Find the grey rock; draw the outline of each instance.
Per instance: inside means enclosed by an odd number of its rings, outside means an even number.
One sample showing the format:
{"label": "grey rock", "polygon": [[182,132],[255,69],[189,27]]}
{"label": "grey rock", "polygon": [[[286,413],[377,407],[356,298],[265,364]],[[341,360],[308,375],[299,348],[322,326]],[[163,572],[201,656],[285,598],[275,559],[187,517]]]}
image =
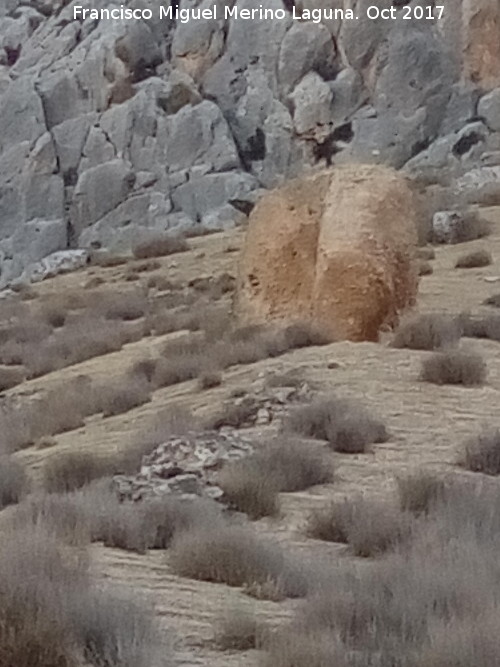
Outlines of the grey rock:
{"label": "grey rock", "polygon": [[440,135],[447,135],[459,131],[473,119],[478,114],[478,102],[480,94],[477,87],[467,84],[460,83],[452,86],[450,96],[441,126],[440,131]]}
{"label": "grey rock", "polygon": [[88,263],[89,255],[87,251],[82,249],[76,250],[64,250],[55,252],[45,257],[38,263],[25,269],[22,275],[23,280],[31,282],[39,282],[47,278],[55,276],[59,274],[66,273],[82,268]]}
{"label": "grey rock", "polygon": [[278,67],[278,80],[284,95],[296,86],[302,78],[309,73],[316,72],[326,79],[333,79],[339,67],[336,62],[337,52],[335,41],[332,36],[324,25],[307,22],[294,22],[284,37],[279,54]]}
{"label": "grey rock", "polygon": [[76,185],[74,195],[70,217],[71,224],[75,235],[79,235],[84,228],[91,225],[99,220],[123,202],[131,192],[135,181],[135,176],[130,166],[124,160],[116,159],[86,170],[80,177]]}
{"label": "grey rock", "polygon": [[331,111],[333,96],[333,92],[326,82],[316,73],[310,71],[300,82],[289,96],[293,104],[294,109],[293,120],[296,133],[300,135],[308,134],[313,135],[318,132],[325,134],[324,128],[329,128],[332,116]]}
{"label": "grey rock", "polygon": [[477,204],[489,206],[500,205],[500,166],[495,166],[491,167],[483,167],[471,170],[466,173],[455,181],[454,188],[458,195],[468,204]]}
{"label": "grey rock", "polygon": [[222,207],[232,200],[245,201],[253,189],[258,186],[257,180],[248,174],[231,172],[226,173],[208,174],[193,178],[173,191],[172,200],[176,209],[181,210],[193,220],[200,220]]}
{"label": "grey rock", "polygon": [[500,88],[497,88],[481,98],[478,105],[478,115],[483,118],[486,125],[493,131],[500,132]]}
{"label": "grey rock", "polygon": [[479,216],[477,211],[464,211],[453,210],[449,211],[440,211],[435,213],[433,217],[432,232],[432,238],[434,242],[446,244],[456,244],[466,239],[470,230],[475,224],[479,225]]}

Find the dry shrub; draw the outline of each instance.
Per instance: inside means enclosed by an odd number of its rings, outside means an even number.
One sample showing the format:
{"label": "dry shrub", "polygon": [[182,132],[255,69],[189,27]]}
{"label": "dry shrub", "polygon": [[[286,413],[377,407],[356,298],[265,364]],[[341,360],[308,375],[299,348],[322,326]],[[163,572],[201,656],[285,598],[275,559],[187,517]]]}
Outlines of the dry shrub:
{"label": "dry shrub", "polygon": [[56,370],[99,356],[120,350],[125,340],[124,328],[99,317],[82,317],[74,318],[63,327],[55,332],[41,345],[32,345],[25,350],[23,359],[29,373],[30,377],[37,377]]}
{"label": "dry shrub", "polygon": [[[84,558],[79,557],[78,552],[63,552],[59,545],[41,529],[12,532],[0,555],[0,661],[2,665],[21,667],[75,667],[81,663],[110,667],[148,667],[160,657],[160,642],[151,610],[142,605],[138,599],[133,602],[109,588],[92,586],[88,576]],[[166,654],[166,665],[172,664]]]}
{"label": "dry shrub", "polygon": [[216,233],[221,230],[216,229],[212,229],[205,226],[201,223],[197,223],[194,225],[190,226],[183,231],[183,235],[187,238],[193,238],[200,237]]}
{"label": "dry shrub", "polygon": [[480,249],[478,250],[471,251],[460,256],[455,263],[455,268],[475,268],[484,267],[490,265],[493,261],[491,253],[485,249]]}
{"label": "dry shrub", "polygon": [[148,304],[146,296],[142,290],[139,289],[134,291],[101,293],[95,302],[93,309],[98,315],[102,315],[107,319],[112,320],[133,321],[143,317],[148,313]]}
{"label": "dry shrub", "polygon": [[128,263],[129,259],[126,255],[114,255],[108,251],[104,250],[98,250],[91,253],[91,264],[103,268],[111,268],[126,264]]}
{"label": "dry shrub", "polygon": [[3,436],[3,445],[6,451],[11,452],[31,444],[43,437],[53,435],[78,428],[84,425],[84,416],[94,413],[94,398],[92,394],[90,377],[82,375],[74,378],[63,385],[55,387],[30,398],[23,398],[22,402],[17,397],[12,397],[0,407],[0,426]]}
{"label": "dry shrub", "polygon": [[391,504],[382,501],[366,500],[361,497],[352,501],[335,502],[325,509],[314,511],[308,521],[307,532],[309,536],[329,541],[342,542],[348,543],[356,556],[365,557],[377,556],[395,547],[408,537],[410,533],[410,522],[407,516],[399,511]]}
{"label": "dry shrub", "polygon": [[332,502],[328,507],[315,510],[311,514],[308,519],[306,529],[306,534],[312,538],[330,542],[348,543],[348,531],[349,527],[352,523],[353,503],[346,500]]}
{"label": "dry shrub", "polygon": [[138,373],[130,372],[124,377],[121,377],[114,381],[93,389],[96,407],[96,411],[102,411],[104,418],[124,413],[134,408],[151,401],[151,389],[150,384],[145,376]]}
{"label": "dry shrub", "polygon": [[[103,542],[105,546],[144,553],[148,549],[165,549],[169,547],[174,537],[210,524],[215,531],[222,522],[219,507],[214,503],[197,499],[181,499],[174,496],[165,496],[161,498],[146,500],[140,503],[124,502],[118,504],[113,500],[114,511],[105,510],[101,515],[98,523],[90,519],[92,528],[92,540]],[[92,507],[92,502],[88,502],[88,512]]]}
{"label": "dry shrub", "polygon": [[152,382],[156,388],[169,386],[197,378],[206,365],[206,357],[199,352],[185,352],[176,357],[176,355],[166,359],[159,359],[154,373]]}
{"label": "dry shrub", "polygon": [[476,437],[470,439],[464,444],[459,463],[467,469],[474,472],[478,472],[490,475],[500,475],[500,430],[486,430]]}
{"label": "dry shrub", "polygon": [[413,539],[394,551],[363,568],[347,561],[330,570],[329,576],[298,612],[294,621],[271,642],[266,664],[273,667],[322,667],[326,666],[359,667],[395,665],[399,667],[489,667],[500,663],[500,646],[496,639],[498,635],[498,550],[500,546],[500,492],[496,484],[486,487],[461,483],[448,488],[429,514],[414,523]]}
{"label": "dry shrub", "polygon": [[80,488],[99,478],[109,475],[112,471],[112,467],[109,460],[101,458],[89,452],[66,452],[50,458],[45,462],[43,472],[45,490],[50,493],[66,493]]}
{"label": "dry shrub", "polygon": [[283,329],[284,346],[286,350],[298,349],[311,346],[320,346],[327,345],[333,342],[334,338],[317,325],[311,322],[294,322]]}
{"label": "dry shrub", "polygon": [[286,558],[278,545],[259,539],[251,530],[236,526],[226,525],[220,527],[215,531],[208,526],[202,526],[188,532],[184,532],[174,539],[171,548],[169,562],[174,572],[180,576],[218,583],[224,583],[230,586],[241,586],[263,583],[271,580],[283,587],[284,594],[289,597],[300,597],[307,593],[307,583],[303,572]]}
{"label": "dry shrub", "polygon": [[252,457],[255,465],[267,474],[275,479],[277,487],[280,492],[292,492],[304,490],[312,486],[331,482],[333,478],[333,465],[321,447],[299,440],[282,436],[262,446]]}
{"label": "dry shrub", "polygon": [[428,261],[422,260],[418,262],[418,274],[419,276],[423,276],[432,275],[433,273],[433,267]]}
{"label": "dry shrub", "polygon": [[217,371],[203,371],[198,378],[198,386],[201,390],[213,388],[222,385],[222,374]]}
{"label": "dry shrub", "polygon": [[28,489],[28,482],[25,471],[22,465],[10,457],[3,455],[0,458],[0,510],[9,505],[16,504],[21,501]]}
{"label": "dry shrub", "polygon": [[395,348],[405,348],[417,350],[432,350],[456,343],[459,339],[461,334],[461,329],[459,321],[454,317],[441,313],[428,313],[425,314],[403,318],[395,334],[391,344]]}
{"label": "dry shrub", "polygon": [[423,360],[420,377],[422,381],[428,382],[440,385],[448,384],[468,386],[478,386],[485,383],[487,375],[487,367],[481,355],[473,352],[468,352],[457,350],[450,350],[436,353],[435,353]]}
{"label": "dry shrub", "polygon": [[461,319],[464,335],[468,337],[489,339],[495,341],[500,341],[500,316],[496,314],[493,314],[478,318],[472,317],[467,314],[462,314]]}
{"label": "dry shrub", "polygon": [[209,417],[204,420],[204,428],[207,430],[217,430],[223,427],[231,427],[236,429],[244,427],[246,424],[254,422],[258,411],[260,409],[260,405],[258,401],[252,397],[245,397],[238,403],[229,402],[224,404],[222,409],[217,413]]}
{"label": "dry shrub", "polygon": [[233,508],[248,515],[250,519],[255,520],[265,516],[274,516],[279,512],[278,486],[277,481],[270,475],[266,474],[265,469],[260,469],[254,460],[245,460],[226,465],[218,475],[218,483],[224,492],[224,500]]}
{"label": "dry shrub", "polygon": [[388,434],[383,423],[373,417],[357,402],[335,397],[319,397],[311,404],[294,409],[287,418],[285,428],[304,436],[328,441],[331,448],[338,452],[347,453],[364,453],[370,444],[385,442],[388,438]]}
{"label": "dry shrub", "polygon": [[189,245],[184,237],[176,235],[164,235],[150,240],[138,243],[132,248],[133,255],[137,259],[146,259],[164,256],[189,250]]}
{"label": "dry shrub", "polygon": [[421,471],[396,478],[397,483],[398,493],[401,510],[410,512],[417,515],[426,514],[433,509],[436,504],[442,497],[444,493],[445,487],[444,481],[435,474],[425,471]]}
{"label": "dry shrub", "polygon": [[158,362],[158,358],[145,358],[134,363],[131,369],[131,374],[135,376],[141,376],[145,378],[148,383],[152,382],[154,375]]}
{"label": "dry shrub", "polygon": [[23,382],[26,378],[26,374],[25,370],[23,366],[0,366],[0,391],[4,391],[13,387]]}
{"label": "dry shrub", "polygon": [[243,651],[260,648],[261,642],[262,630],[259,626],[254,612],[238,607],[226,610],[226,611],[217,625],[215,633],[215,641],[217,646],[222,650],[236,650]]}

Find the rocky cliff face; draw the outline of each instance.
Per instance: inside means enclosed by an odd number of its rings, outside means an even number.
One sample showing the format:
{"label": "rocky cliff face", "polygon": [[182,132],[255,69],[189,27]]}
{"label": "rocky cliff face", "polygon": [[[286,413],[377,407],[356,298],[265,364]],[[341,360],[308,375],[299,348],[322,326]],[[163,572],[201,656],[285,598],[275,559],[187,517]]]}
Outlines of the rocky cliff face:
{"label": "rocky cliff face", "polygon": [[[446,5],[442,20],[404,20],[405,7],[434,5],[424,1],[376,3],[379,7],[397,5],[396,20],[367,19],[368,0],[302,0],[300,8],[353,9],[359,20],[302,21],[292,18],[290,0],[285,19],[258,21],[225,19],[222,0],[180,0],[180,8],[219,6],[218,19],[186,22],[159,17],[159,0],[74,0],[3,0],[0,8],[0,286],[19,276],[27,265],[58,249],[84,247],[126,248],[137,238],[164,229],[182,229],[200,224],[216,228],[237,224],[245,218],[261,192],[314,165],[358,160],[384,163],[407,170],[429,182],[459,177],[474,167],[500,165],[500,3],[496,0],[457,0]],[[73,6],[107,8],[120,6],[153,10],[151,20],[74,20]],[[266,8],[284,9],[283,0],[268,0]],[[254,0],[237,0],[239,8],[256,7]]]}

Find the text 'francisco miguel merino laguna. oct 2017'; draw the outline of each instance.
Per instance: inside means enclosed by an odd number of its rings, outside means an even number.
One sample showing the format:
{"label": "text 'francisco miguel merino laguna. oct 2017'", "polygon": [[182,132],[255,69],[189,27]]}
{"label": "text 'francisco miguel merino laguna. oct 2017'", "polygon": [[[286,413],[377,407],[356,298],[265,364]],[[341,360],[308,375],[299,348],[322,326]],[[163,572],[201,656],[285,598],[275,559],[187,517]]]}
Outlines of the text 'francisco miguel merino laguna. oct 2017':
{"label": "text 'francisco miguel merino laguna. oct 2017'", "polygon": [[268,21],[289,19],[310,21],[316,23],[332,20],[342,21],[347,20],[358,20],[365,17],[374,20],[395,20],[399,18],[403,20],[424,20],[435,21],[443,18],[445,9],[444,5],[412,6],[381,8],[376,5],[370,5],[361,13],[356,13],[351,9],[331,9],[324,8],[304,9],[296,7],[293,0],[289,0],[286,8],[269,8],[262,5],[249,9],[231,5],[223,6],[215,4],[209,8],[183,8],[160,5],[155,12],[151,9],[130,8],[124,6],[102,9],[92,9],[78,5],[73,7],[73,19],[80,21],[88,19],[95,20],[148,20],[157,19],[174,20],[183,23],[202,20],[259,20]]}

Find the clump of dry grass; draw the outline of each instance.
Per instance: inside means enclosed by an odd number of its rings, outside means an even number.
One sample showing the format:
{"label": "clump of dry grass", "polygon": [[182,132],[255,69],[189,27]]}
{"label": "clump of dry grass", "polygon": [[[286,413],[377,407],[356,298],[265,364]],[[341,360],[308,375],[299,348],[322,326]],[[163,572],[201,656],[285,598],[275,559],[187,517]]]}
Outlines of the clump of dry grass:
{"label": "clump of dry grass", "polygon": [[278,485],[277,480],[264,469],[260,469],[253,458],[246,461],[240,461],[226,465],[218,475],[218,483],[224,492],[224,500],[233,508],[248,515],[253,520],[266,516],[273,516],[279,513]]}
{"label": "clump of dry grass", "polygon": [[[266,515],[250,510],[253,505],[272,510],[276,509],[276,492],[302,490],[316,484],[329,482],[332,478],[332,465],[325,458],[321,449],[300,441],[288,438],[277,438],[264,444],[253,454],[225,466],[219,476],[219,482],[230,502],[239,509],[248,513],[254,518]],[[269,502],[258,502],[262,495],[269,498]]]}
{"label": "clump of dry grass", "polygon": [[306,534],[310,537],[329,542],[348,543],[348,528],[352,524],[353,504],[346,500],[332,502],[328,507],[315,510],[311,514],[308,519],[306,529]]}
{"label": "clump of dry grass", "polygon": [[145,294],[141,289],[137,289],[113,293],[101,293],[96,300],[93,310],[98,314],[102,314],[107,319],[112,320],[133,321],[143,317],[148,313],[148,302]]}
{"label": "clump of dry grass", "polygon": [[388,434],[382,422],[373,417],[357,402],[335,397],[319,397],[311,404],[294,409],[290,414],[285,423],[285,428],[304,436],[328,441],[331,448],[338,452],[347,453],[364,453],[370,444],[385,442],[388,438]]}
{"label": "clump of dry grass", "polygon": [[289,325],[284,328],[282,333],[284,340],[284,348],[287,350],[298,349],[311,346],[320,346],[327,345],[334,342],[334,337],[328,333],[318,325],[311,322],[296,322]]}
{"label": "clump of dry grass", "polygon": [[16,504],[20,502],[28,490],[28,482],[25,471],[22,465],[10,457],[3,455],[0,458],[0,510],[9,505]]}
{"label": "clump of dry grass", "polygon": [[174,356],[159,359],[152,380],[154,386],[158,388],[169,386],[197,378],[206,365],[206,359],[201,352],[187,352]]}
{"label": "clump of dry grass", "polygon": [[460,338],[461,332],[459,321],[455,318],[443,313],[428,313],[403,319],[395,333],[391,346],[395,348],[405,348],[419,350],[432,350],[457,343]]}
{"label": "clump of dry grass", "polygon": [[410,530],[410,524],[407,517],[399,512],[394,506],[384,502],[359,502],[354,509],[352,523],[348,529],[348,542],[353,551],[354,555],[361,557],[374,557],[394,548],[409,536]]}
{"label": "clump of dry grass", "polygon": [[188,532],[184,532],[174,539],[170,552],[169,562],[174,572],[180,576],[218,583],[224,583],[230,586],[242,586],[273,581],[283,588],[284,594],[289,597],[301,597],[307,593],[307,582],[303,573],[288,560],[277,545],[257,538],[253,531],[236,526],[227,525],[219,527],[217,531],[211,530],[209,526],[203,526]]}
{"label": "clump of dry grass", "polygon": [[96,411],[102,411],[104,418],[124,413],[134,408],[151,401],[151,388],[150,384],[145,376],[138,373],[130,372],[125,376],[103,386],[94,388],[93,392],[96,406]]}
{"label": "clump of dry grass", "polygon": [[497,485],[480,486],[463,482],[447,488],[443,496],[429,514],[415,521],[411,540],[367,567],[360,567],[347,561],[332,570],[300,610],[291,624],[280,631],[267,647],[266,667],[298,667],[399,665],[403,667],[467,667],[471,665],[486,667],[497,664],[500,658],[500,647],[494,627],[498,627],[498,594],[497,583],[500,516],[500,494]]}
{"label": "clump of dry grass", "polygon": [[487,367],[481,355],[476,353],[457,350],[450,350],[436,353],[435,353],[423,360],[420,377],[422,381],[440,385],[449,384],[468,386],[478,386],[485,383],[487,375]]}
{"label": "clump of dry grass", "polygon": [[109,460],[101,458],[90,452],[67,452],[65,453],[60,453],[52,458],[47,459],[43,469],[44,485],[45,490],[50,493],[56,492],[61,493],[66,493],[80,488],[99,478],[109,475],[112,471],[112,467]]}
{"label": "clump of dry grass", "polygon": [[138,243],[132,248],[132,253],[136,259],[147,259],[169,255],[189,250],[189,246],[185,238],[181,236],[172,234],[160,236],[154,239]]}
{"label": "clump of dry grass", "polygon": [[[161,498],[146,500],[141,503],[124,502],[116,504],[113,512],[106,511],[97,524],[93,526],[92,539],[103,542],[105,546],[144,553],[148,549],[165,549],[170,546],[174,537],[202,526],[210,525],[213,530],[217,530],[222,521],[219,509],[216,505],[200,499],[188,500],[180,499],[174,496],[165,496]],[[88,509],[93,506],[89,502]]]}
{"label": "clump of dry grass", "polygon": [[[152,612],[137,599],[133,602],[112,589],[92,586],[85,567],[85,558],[79,558],[77,552],[65,553],[49,534],[37,529],[11,531],[0,555],[0,657],[2,664],[20,667],[75,667],[83,663],[111,667],[146,667],[156,662],[160,656],[160,643]],[[165,666],[171,665],[169,656],[164,654]]]}
{"label": "clump of dry grass", "polygon": [[222,385],[222,375],[220,372],[212,370],[208,371],[202,371],[198,378],[198,386],[201,390],[213,388]]}
{"label": "clump of dry grass", "polygon": [[500,475],[500,430],[485,430],[476,437],[469,439],[463,446],[463,450],[460,457],[459,463],[467,469],[474,472],[478,472],[490,475]]}
{"label": "clump of dry grass", "polygon": [[9,389],[23,382],[26,378],[26,372],[24,366],[0,366],[0,391],[4,391]]}
{"label": "clump of dry grass", "polygon": [[455,263],[455,268],[478,268],[490,265],[493,261],[491,253],[485,249],[480,249],[471,251],[460,256]]}
{"label": "clump of dry grass", "polygon": [[259,402],[252,397],[245,397],[238,403],[229,402],[224,404],[222,409],[215,414],[205,419],[204,424],[204,428],[208,430],[217,430],[225,426],[235,428],[241,428],[246,424],[254,421],[260,406]]}
{"label": "clump of dry grass", "polygon": [[215,633],[215,641],[218,648],[222,650],[236,650],[243,651],[260,648],[262,641],[262,629],[256,619],[255,613],[238,607],[226,611],[217,625]]}
{"label": "clump of dry grass", "polygon": [[414,473],[396,478],[400,505],[402,511],[407,511],[417,515],[426,514],[434,508],[436,504],[443,496],[445,489],[444,481],[435,474],[424,471]]}
{"label": "clump of dry grass", "polygon": [[342,542],[349,544],[355,556],[366,557],[377,556],[395,547],[408,537],[410,533],[410,523],[407,516],[397,510],[397,508],[387,502],[370,500],[360,498],[352,501],[335,502],[326,508],[313,512],[308,521],[307,528],[307,534],[312,537],[329,541]]}
{"label": "clump of dry grass", "polygon": [[419,276],[423,276],[432,275],[433,273],[433,268],[431,264],[427,261],[423,260],[420,260],[418,264],[418,274]]}

